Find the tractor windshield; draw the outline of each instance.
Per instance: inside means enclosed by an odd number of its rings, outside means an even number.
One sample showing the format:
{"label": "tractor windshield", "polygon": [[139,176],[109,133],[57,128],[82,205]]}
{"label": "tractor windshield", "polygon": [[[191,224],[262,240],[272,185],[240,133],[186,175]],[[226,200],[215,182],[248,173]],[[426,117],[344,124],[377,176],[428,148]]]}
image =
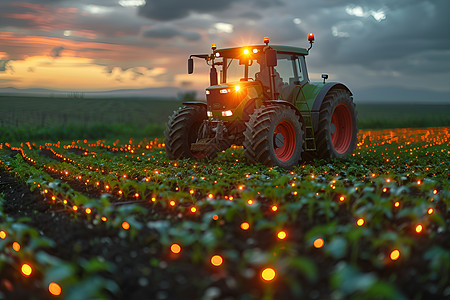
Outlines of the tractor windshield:
{"label": "tractor windshield", "polygon": [[222,79],[222,83],[229,83],[242,81],[255,80],[255,73],[260,70],[259,65],[255,60],[250,60],[250,64],[240,64],[240,59],[230,58],[224,58],[224,63]]}
{"label": "tractor windshield", "polygon": [[[245,81],[258,81],[263,87],[265,92],[270,92],[271,84],[269,68],[266,64],[265,55],[261,52],[248,55],[242,55],[240,51],[231,53],[233,56],[224,55],[218,59],[222,58],[222,62],[218,64],[222,66],[220,77],[221,83],[233,83]],[[274,69],[273,78],[274,92],[286,100],[291,98],[293,88],[305,80],[302,71],[300,56],[286,53],[277,53],[277,65]]]}

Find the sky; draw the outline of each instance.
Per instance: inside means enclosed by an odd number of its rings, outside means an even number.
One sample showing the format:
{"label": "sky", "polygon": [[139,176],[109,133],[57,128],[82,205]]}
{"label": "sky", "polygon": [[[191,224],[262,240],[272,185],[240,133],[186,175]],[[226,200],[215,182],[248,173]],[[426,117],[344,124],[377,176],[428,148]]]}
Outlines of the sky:
{"label": "sky", "polygon": [[195,74],[187,75],[187,59],[190,54],[210,53],[211,44],[215,43],[220,48],[262,43],[264,37],[269,36],[272,44],[308,47],[307,34],[314,31],[316,39],[307,61],[311,80],[320,80],[322,72],[329,75],[329,80],[343,82],[353,90],[389,91],[407,89],[450,95],[450,41],[450,0],[230,0],[226,1],[190,0],[48,0],[19,1],[0,0],[0,87],[33,88],[79,91],[96,91],[120,89],[136,89],[158,87],[176,87],[188,90],[201,90],[208,86],[208,68],[201,59],[196,61]]}

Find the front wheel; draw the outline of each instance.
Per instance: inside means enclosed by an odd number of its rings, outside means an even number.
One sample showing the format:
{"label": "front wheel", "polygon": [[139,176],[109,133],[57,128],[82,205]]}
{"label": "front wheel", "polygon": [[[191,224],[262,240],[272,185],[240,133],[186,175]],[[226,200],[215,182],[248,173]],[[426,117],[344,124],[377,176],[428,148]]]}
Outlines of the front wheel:
{"label": "front wheel", "polygon": [[357,115],[353,101],[348,91],[340,89],[336,89],[330,91],[325,98],[320,108],[318,129],[315,135],[316,139],[317,151],[319,158],[331,158],[344,157],[353,153],[357,143]]}
{"label": "front wheel", "polygon": [[303,133],[299,117],[292,108],[285,106],[263,106],[258,109],[250,116],[250,120],[246,124],[245,139],[244,141],[245,155],[248,161],[253,162],[258,162],[270,166],[279,166],[286,169],[291,169],[300,161],[303,148]]}
{"label": "front wheel", "polygon": [[207,117],[205,108],[201,106],[185,106],[174,112],[174,113],[169,119],[166,129],[164,133],[165,137],[165,147],[166,153],[169,159],[180,159],[184,158],[199,159],[204,158],[208,155],[205,152],[191,151],[191,144],[195,143],[199,136],[199,129],[203,122]]}

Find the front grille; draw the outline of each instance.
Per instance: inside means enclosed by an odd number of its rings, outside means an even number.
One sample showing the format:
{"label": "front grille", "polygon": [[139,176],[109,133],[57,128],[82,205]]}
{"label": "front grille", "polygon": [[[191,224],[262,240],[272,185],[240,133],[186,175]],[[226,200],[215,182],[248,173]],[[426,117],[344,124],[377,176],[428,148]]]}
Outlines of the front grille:
{"label": "front grille", "polygon": [[209,89],[210,94],[207,95],[207,100],[208,110],[212,111],[213,110],[226,110],[235,109],[239,104],[242,99],[239,99],[237,92],[232,89],[227,93],[220,93],[220,90],[224,89]]}

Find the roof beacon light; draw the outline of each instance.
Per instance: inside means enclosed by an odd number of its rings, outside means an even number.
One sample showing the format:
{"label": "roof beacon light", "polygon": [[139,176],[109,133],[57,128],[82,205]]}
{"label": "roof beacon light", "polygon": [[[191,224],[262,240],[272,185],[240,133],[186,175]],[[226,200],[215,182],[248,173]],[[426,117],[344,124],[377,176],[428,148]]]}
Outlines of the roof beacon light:
{"label": "roof beacon light", "polygon": [[216,50],[217,47],[216,44],[212,44],[211,47],[211,48],[213,51]]}
{"label": "roof beacon light", "polygon": [[264,37],[264,42],[267,46],[269,43],[269,37]]}
{"label": "roof beacon light", "polygon": [[312,47],[315,39],[314,34],[315,33],[310,32],[308,35],[308,41],[310,42],[310,46],[307,50],[309,51]]}

